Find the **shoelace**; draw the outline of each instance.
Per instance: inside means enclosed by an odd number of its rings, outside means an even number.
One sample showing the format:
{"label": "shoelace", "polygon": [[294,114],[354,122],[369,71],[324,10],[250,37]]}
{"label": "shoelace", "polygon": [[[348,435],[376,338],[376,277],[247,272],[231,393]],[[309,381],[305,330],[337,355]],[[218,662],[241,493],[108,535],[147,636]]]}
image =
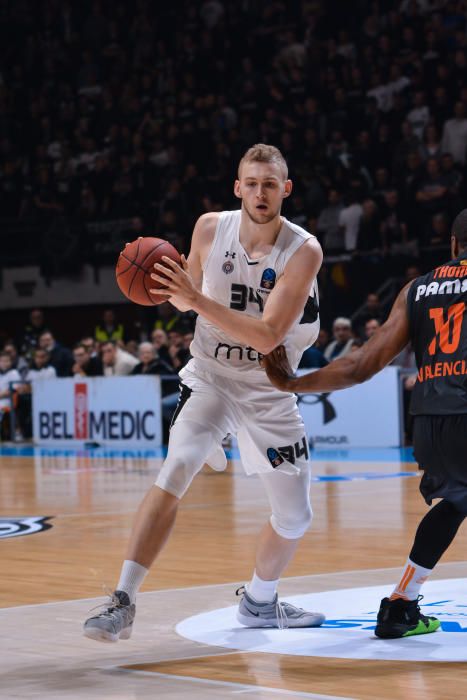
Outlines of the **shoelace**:
{"label": "shoelace", "polygon": [[[287,614],[285,610],[286,604],[280,602],[278,599],[275,606],[275,611],[277,623],[279,629],[284,629],[288,627],[288,618]],[[236,595],[239,596],[246,594],[246,587],[243,585],[236,590]]]}
{"label": "shoelace", "polygon": [[285,611],[285,605],[277,600],[276,607],[276,616],[278,628],[282,630],[288,627],[288,619],[287,615]]}
{"label": "shoelace", "polygon": [[117,615],[116,617],[115,614],[116,609],[124,607],[121,603],[118,597],[110,589],[103,585],[104,592],[108,596],[109,600],[99,604],[90,609],[89,612],[103,608],[102,612],[95,616],[96,617],[106,615],[113,619],[117,619]]}

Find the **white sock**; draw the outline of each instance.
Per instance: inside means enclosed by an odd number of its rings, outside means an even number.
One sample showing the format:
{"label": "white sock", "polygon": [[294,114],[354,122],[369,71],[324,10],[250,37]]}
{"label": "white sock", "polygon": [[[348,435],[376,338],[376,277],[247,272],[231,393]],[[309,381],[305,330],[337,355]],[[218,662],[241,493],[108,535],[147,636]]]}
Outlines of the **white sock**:
{"label": "white sock", "polygon": [[417,600],[421,587],[431,573],[433,569],[428,569],[418,565],[408,558],[401,579],[391,595],[389,599],[393,600],[399,598],[407,600]]}
{"label": "white sock", "polygon": [[246,587],[248,594],[258,602],[272,602],[275,596],[279,579],[270,581],[262,580],[259,576],[258,577],[255,570],[252,580]]}
{"label": "white sock", "polygon": [[146,568],[136,562],[129,560],[125,560],[122,567],[119,581],[116,590],[124,591],[129,596],[131,603],[135,603],[136,595],[144,579],[148,572]]}

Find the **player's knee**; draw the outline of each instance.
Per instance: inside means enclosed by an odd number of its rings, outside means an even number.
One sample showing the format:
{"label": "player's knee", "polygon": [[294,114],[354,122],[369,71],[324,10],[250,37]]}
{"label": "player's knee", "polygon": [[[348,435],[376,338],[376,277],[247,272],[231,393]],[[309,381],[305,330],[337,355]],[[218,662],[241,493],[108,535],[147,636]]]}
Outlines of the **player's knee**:
{"label": "player's knee", "polygon": [[168,455],[155,482],[157,486],[181,499],[188,489],[194,477],[202,467],[203,461],[198,459],[189,449],[182,451],[178,450],[176,455]]}
{"label": "player's knee", "polygon": [[311,505],[307,505],[298,512],[289,514],[282,514],[278,515],[273,513],[270,520],[271,525],[276,533],[280,536],[286,539],[300,539],[307,531],[310,528],[313,516]]}

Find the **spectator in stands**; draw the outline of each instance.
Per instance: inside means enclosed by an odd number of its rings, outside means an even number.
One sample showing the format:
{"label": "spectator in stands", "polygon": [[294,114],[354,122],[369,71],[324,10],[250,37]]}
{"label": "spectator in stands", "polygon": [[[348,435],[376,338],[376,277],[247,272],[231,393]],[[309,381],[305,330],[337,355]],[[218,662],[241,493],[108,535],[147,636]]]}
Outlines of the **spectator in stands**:
{"label": "spectator in stands", "polygon": [[465,107],[462,101],[457,101],[454,110],[454,117],[446,121],[444,125],[442,137],[442,150],[444,154],[446,152],[451,154],[456,164],[464,165],[466,161],[467,139],[467,119],[465,116]]}
{"label": "spectator in stands", "polygon": [[324,356],[328,362],[348,354],[351,350],[354,342],[354,338],[352,332],[352,326],[350,318],[339,317],[334,320],[333,327],[333,339],[326,348],[324,352]]}
{"label": "spectator in stands", "polygon": [[124,341],[124,329],[123,324],[116,322],[115,312],[111,309],[107,309],[103,311],[102,321],[96,325],[94,336],[95,340],[101,343],[111,340],[114,341]]}
{"label": "spectator in stands", "polygon": [[184,344],[184,336],[180,329],[173,329],[168,332],[168,342],[169,344],[168,349],[172,365],[177,372],[185,366],[191,357],[189,349]]}
{"label": "spectator in stands", "polygon": [[346,251],[354,251],[357,245],[359,227],[363,212],[363,209],[358,200],[358,194],[355,190],[351,190],[347,198],[347,205],[341,211],[338,218],[339,228],[339,232],[343,239],[344,243],[344,247]]}
{"label": "spectator in stands", "polygon": [[306,349],[303,354],[299,364],[299,368],[320,368],[326,366],[329,362],[325,357],[323,353],[316,345]]}
{"label": "spectator in stands", "polygon": [[11,435],[10,426],[10,411],[12,403],[12,382],[20,381],[20,376],[17,370],[12,367],[12,361],[10,355],[3,350],[0,354],[0,438],[9,440]]}
{"label": "spectator in stands", "polygon": [[381,325],[380,319],[373,318],[366,321],[364,329],[365,340],[369,340],[375,333]]}
{"label": "spectator in stands", "polygon": [[397,190],[393,188],[386,192],[384,199],[384,207],[381,225],[381,240],[384,251],[394,254],[405,252],[408,241],[408,228],[402,208],[400,204],[400,198]]}
{"label": "spectator in stands", "polygon": [[104,376],[125,376],[131,374],[132,370],[138,363],[138,359],[124,350],[117,346],[116,341],[105,341],[101,347],[102,357]]}
{"label": "spectator in stands", "polygon": [[97,354],[93,355],[89,350],[89,347],[82,342],[76,344],[73,349],[73,355],[74,363],[72,367],[72,371],[73,375],[86,376],[91,377],[103,375],[103,366],[101,358]]}
{"label": "spectator in stands", "polygon": [[447,215],[443,212],[434,215],[431,219],[431,225],[427,232],[423,242],[429,246],[439,246],[445,244],[448,239],[449,241],[450,234],[449,221]]}
{"label": "spectator in stands", "polygon": [[168,339],[167,334],[162,328],[154,330],[151,334],[151,341],[154,347],[156,352],[161,359],[170,366],[172,365],[168,345]]}
{"label": "spectator in stands", "polygon": [[366,298],[364,305],[356,313],[353,318],[353,325],[359,337],[363,336],[364,327],[368,320],[372,319],[376,319],[381,323],[384,319],[384,315],[378,293],[369,293]]}
{"label": "spectator in stands", "polygon": [[321,327],[319,331],[317,340],[313,345],[323,353],[330,341],[330,336],[329,332],[325,327]]}
{"label": "spectator in stands", "polygon": [[127,352],[137,358],[138,358],[139,354],[139,345],[137,341],[133,339],[129,339],[127,342],[123,347],[120,342],[119,345],[124,348]]}
{"label": "spectator in stands", "polygon": [[438,160],[435,158],[428,158],[426,165],[426,173],[420,183],[416,193],[416,201],[424,215],[424,219],[425,227],[430,216],[447,208],[447,188],[445,180],[441,172]]}
{"label": "spectator in stands", "polygon": [[18,371],[13,368],[10,355],[3,350],[0,354],[0,412],[9,410],[11,403],[10,399],[11,393],[10,383],[22,380]]}
{"label": "spectator in stands", "polygon": [[339,224],[339,217],[341,212],[344,207],[340,193],[336,188],[331,188],[328,193],[328,205],[320,212],[317,223],[317,233],[322,243],[325,254],[331,254],[337,252],[343,251],[345,247],[344,242],[344,234],[342,229]]}
{"label": "spectator in stands", "polygon": [[441,147],[441,140],[436,125],[432,123],[428,123],[424,129],[422,142],[419,149],[423,161],[427,161],[430,158],[435,158],[439,160],[442,152]]}
{"label": "spectator in stands", "polygon": [[409,155],[418,151],[420,147],[420,141],[416,135],[413,132],[412,124],[407,120],[401,123],[401,131],[402,137],[398,144],[395,147],[394,151],[393,168],[394,174],[398,177],[404,172]]}
{"label": "spectator in stands", "polygon": [[39,337],[46,329],[43,310],[36,308],[30,311],[29,317],[29,321],[24,328],[23,332],[18,341],[18,347],[21,355],[22,355],[30,359],[32,350],[37,346]]}
{"label": "spectator in stands", "polygon": [[55,369],[58,377],[67,377],[72,375],[71,369],[73,365],[73,357],[71,351],[58,343],[50,331],[44,331],[39,337],[39,349],[46,350],[49,355],[50,363]]}
{"label": "spectator in stands", "polygon": [[12,362],[12,368],[17,370],[22,378],[23,378],[27,371],[29,366],[27,360],[22,356],[18,354],[17,348],[13,341],[7,341],[4,345],[3,351],[9,354]]}
{"label": "spectator in stands", "polygon": [[382,253],[381,224],[381,220],[380,213],[374,199],[367,199],[363,201],[362,212],[359,224],[357,240],[356,253],[368,258],[368,256]]}
{"label": "spectator in stands", "polygon": [[31,365],[25,377],[25,381],[33,382],[39,379],[50,379],[59,376],[55,368],[51,362],[51,357],[50,352],[40,347],[34,350]]}
{"label": "spectator in stands", "polygon": [[100,352],[100,346],[93,336],[84,336],[79,342],[79,344],[83,345],[90,355],[92,357],[100,357],[99,350]]}
{"label": "spectator in stands", "polygon": [[400,283],[400,288],[401,288],[418,277],[422,275],[421,268],[415,264],[411,264],[405,269],[404,274]]}
{"label": "spectator in stands", "polygon": [[462,197],[464,190],[464,178],[459,168],[455,164],[452,155],[448,153],[444,153],[441,158],[441,171],[443,178],[443,180],[447,188],[447,201],[449,212],[452,218],[462,207],[463,203]]}
{"label": "spectator in stands", "polygon": [[157,306],[157,311],[158,317],[154,324],[154,329],[161,329],[168,333],[180,322],[181,316],[180,312],[171,304],[168,302],[164,302]]}
{"label": "spectator in stands", "polygon": [[155,374],[159,375],[164,374],[172,374],[174,370],[171,365],[168,364],[157,355],[154,345],[150,342],[144,342],[139,344],[138,352],[139,363],[133,368],[131,373],[132,375],[147,374]]}
{"label": "spectator in stands", "polygon": [[413,134],[421,141],[423,137],[424,131],[428,124],[430,117],[430,110],[426,103],[425,95],[423,91],[416,91],[413,98],[413,107],[407,115],[407,121],[411,122]]}

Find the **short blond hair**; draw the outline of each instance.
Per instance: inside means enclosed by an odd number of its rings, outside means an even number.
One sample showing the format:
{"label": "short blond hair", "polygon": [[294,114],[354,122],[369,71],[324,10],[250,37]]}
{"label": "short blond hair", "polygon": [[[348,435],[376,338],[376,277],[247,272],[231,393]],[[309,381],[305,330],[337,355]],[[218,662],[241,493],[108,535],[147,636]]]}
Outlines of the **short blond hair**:
{"label": "short blond hair", "polygon": [[240,161],[238,169],[238,176],[240,177],[241,166],[246,162],[255,162],[274,163],[279,166],[285,179],[288,179],[288,169],[287,164],[280,150],[274,146],[268,144],[258,143],[248,149]]}

